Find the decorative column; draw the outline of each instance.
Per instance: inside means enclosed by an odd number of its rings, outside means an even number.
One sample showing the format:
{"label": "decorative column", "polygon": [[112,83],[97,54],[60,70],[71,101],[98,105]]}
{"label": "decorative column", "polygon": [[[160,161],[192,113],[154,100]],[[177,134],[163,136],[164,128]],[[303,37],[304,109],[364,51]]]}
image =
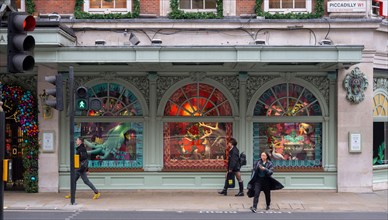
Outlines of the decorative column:
{"label": "decorative column", "polygon": [[373,117],[372,113],[373,89],[368,83],[373,81],[373,62],[366,62],[352,67],[349,69],[338,69],[337,95],[338,123],[337,131],[338,145],[337,184],[339,192],[371,192],[373,183],[373,168],[372,164],[373,150]]}
{"label": "decorative column", "polygon": [[[44,117],[44,111],[40,111],[38,116],[40,133],[39,138],[42,143],[45,133],[51,139],[47,140],[54,145],[53,152],[45,152],[41,148],[39,158],[39,192],[58,192],[59,180],[59,173],[58,169],[59,159],[59,151],[64,148],[69,150],[69,147],[62,145],[60,141],[61,134],[60,119],[60,115],[58,111],[54,110],[50,118]],[[38,67],[38,85],[37,94],[43,94],[43,90],[48,88],[53,85],[51,85],[46,82],[44,78],[45,76],[56,75],[58,71],[55,69],[46,66],[40,65]],[[39,108],[41,109],[43,105],[42,100],[43,99],[39,99]]]}
{"label": "decorative column", "polygon": [[337,127],[335,123],[336,121],[336,98],[337,90],[336,86],[337,80],[337,72],[328,72],[329,86],[329,116],[325,116],[325,121],[328,120],[328,125],[326,131],[326,135],[325,139],[328,147],[326,148],[324,153],[325,157],[325,166],[326,164],[325,171],[336,171],[337,167],[336,165],[337,153]]}
{"label": "decorative column", "polygon": [[[239,75],[239,136],[238,145],[237,145],[240,151],[241,154],[241,152],[245,152],[247,153],[248,149],[246,141],[248,139],[246,129],[246,121],[247,101],[247,82],[248,76],[247,72],[240,72]],[[247,167],[245,166],[244,165],[243,169]],[[246,154],[248,155],[252,155],[253,154]]]}
{"label": "decorative column", "polygon": [[160,171],[162,166],[161,162],[163,154],[162,150],[158,149],[158,145],[156,143],[157,138],[158,128],[156,117],[157,111],[157,87],[156,85],[158,77],[157,72],[149,72],[148,76],[149,84],[149,110],[148,131],[147,135],[148,139],[148,145],[144,149],[145,153],[144,170],[147,171]]}

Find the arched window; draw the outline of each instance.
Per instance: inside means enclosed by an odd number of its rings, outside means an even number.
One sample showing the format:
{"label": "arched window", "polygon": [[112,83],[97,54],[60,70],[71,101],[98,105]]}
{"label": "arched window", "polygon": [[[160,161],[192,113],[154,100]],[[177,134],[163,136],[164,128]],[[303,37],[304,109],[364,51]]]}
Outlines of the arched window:
{"label": "arched window", "polygon": [[373,106],[374,104],[373,111],[373,116],[376,117],[388,117],[388,97],[386,96],[382,93],[379,93],[375,95],[373,99]]}
{"label": "arched window", "polygon": [[[88,87],[87,104],[85,109],[76,109],[76,116],[75,137],[81,136],[85,138],[84,143],[90,156],[89,164],[89,168],[95,171],[120,171],[127,170],[142,169],[143,165],[143,131],[144,125],[142,117],[136,117],[143,115],[143,110],[138,98],[128,89],[123,85],[116,83],[103,83]],[[76,105],[81,100],[76,97]]]}
{"label": "arched window", "polygon": [[[203,83],[193,83],[184,86],[174,91],[168,100],[164,109],[164,116],[167,116],[170,121],[163,124],[164,157],[164,170],[188,170],[203,171],[224,169],[225,163],[225,159],[226,139],[232,135],[232,118],[228,121],[228,117],[232,116],[232,109],[228,100],[220,90],[211,85]],[[223,117],[222,121],[219,117]]]}
{"label": "arched window", "polygon": [[125,88],[125,86],[115,83],[102,83],[88,88],[88,94],[89,106],[85,109],[76,111],[76,115],[81,116],[90,116],[94,117],[99,116],[122,116],[126,117],[133,116],[142,116],[143,112],[139,101],[135,95],[129,90]]}
{"label": "arched window", "polygon": [[283,83],[275,86],[267,90],[261,95],[256,104],[254,111],[254,116],[313,116],[322,115],[321,108],[319,103],[317,99],[310,91],[303,87],[296,84],[288,83]]}
{"label": "arched window", "polygon": [[[322,124],[317,117],[311,120],[312,116],[322,116],[322,112],[320,104],[318,100],[314,94],[303,86],[292,83],[283,83],[274,86],[268,89],[260,95],[256,102],[253,113],[254,117],[253,130],[253,144],[254,160],[259,160],[261,152],[265,151],[270,152],[275,168],[286,171],[292,168],[292,170],[298,169],[302,170],[307,169],[322,169]],[[273,117],[273,120],[268,120],[268,117]]]}
{"label": "arched window", "polygon": [[382,89],[377,89],[375,93],[373,100],[373,115],[374,119],[373,128],[373,165],[381,165],[388,164],[388,153],[387,146],[388,134],[387,136],[388,128],[388,94]]}

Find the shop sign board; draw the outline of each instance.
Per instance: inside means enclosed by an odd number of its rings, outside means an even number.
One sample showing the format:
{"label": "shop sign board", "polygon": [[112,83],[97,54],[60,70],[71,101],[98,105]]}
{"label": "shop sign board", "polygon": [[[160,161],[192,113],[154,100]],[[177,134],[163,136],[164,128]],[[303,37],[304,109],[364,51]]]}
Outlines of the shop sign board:
{"label": "shop sign board", "polygon": [[366,2],[364,1],[329,1],[327,4],[327,8],[328,12],[366,12]]}

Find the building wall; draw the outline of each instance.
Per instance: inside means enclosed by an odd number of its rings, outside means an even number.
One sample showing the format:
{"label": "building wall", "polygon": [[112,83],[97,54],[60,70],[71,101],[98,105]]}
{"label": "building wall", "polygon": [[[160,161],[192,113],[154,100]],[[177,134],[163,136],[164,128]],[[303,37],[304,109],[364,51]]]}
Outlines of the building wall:
{"label": "building wall", "polygon": [[40,14],[50,14],[54,13],[63,14],[73,14],[76,0],[63,0],[59,1],[41,0],[34,0],[35,6],[35,11],[39,13]]}

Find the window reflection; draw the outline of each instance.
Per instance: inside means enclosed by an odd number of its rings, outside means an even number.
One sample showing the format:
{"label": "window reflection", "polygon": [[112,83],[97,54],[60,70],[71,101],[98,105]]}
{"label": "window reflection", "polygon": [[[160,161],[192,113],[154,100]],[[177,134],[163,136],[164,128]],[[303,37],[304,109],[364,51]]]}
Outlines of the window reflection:
{"label": "window reflection", "polygon": [[253,123],[254,129],[254,160],[258,160],[261,152],[265,151],[270,152],[275,167],[321,167],[322,163],[322,123],[310,123],[304,122],[302,123]]}

